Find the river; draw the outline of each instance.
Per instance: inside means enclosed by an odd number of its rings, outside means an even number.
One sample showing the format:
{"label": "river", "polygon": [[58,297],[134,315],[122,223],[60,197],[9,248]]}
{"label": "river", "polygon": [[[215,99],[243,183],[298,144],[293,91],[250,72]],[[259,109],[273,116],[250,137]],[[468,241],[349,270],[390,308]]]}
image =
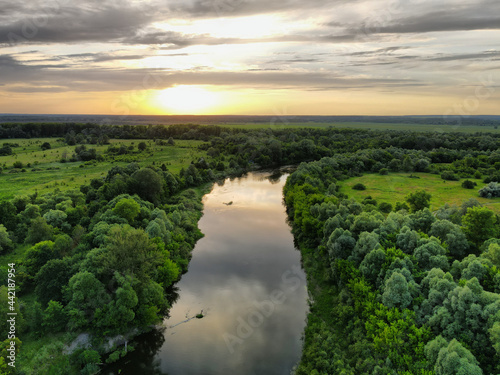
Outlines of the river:
{"label": "river", "polygon": [[[287,175],[267,172],[255,172],[232,180],[228,179],[221,185],[215,185],[212,191],[204,197],[204,214],[198,225],[205,236],[195,246],[188,271],[176,285],[177,297],[161,329],[154,330],[137,338],[134,351],[118,362],[105,369],[104,374],[147,375],[151,374],[178,375],[288,375],[301,357],[302,337],[308,308],[305,275],[300,262],[300,253],[295,247],[282,200],[282,191]],[[200,319],[195,317],[199,312],[205,316]]]}

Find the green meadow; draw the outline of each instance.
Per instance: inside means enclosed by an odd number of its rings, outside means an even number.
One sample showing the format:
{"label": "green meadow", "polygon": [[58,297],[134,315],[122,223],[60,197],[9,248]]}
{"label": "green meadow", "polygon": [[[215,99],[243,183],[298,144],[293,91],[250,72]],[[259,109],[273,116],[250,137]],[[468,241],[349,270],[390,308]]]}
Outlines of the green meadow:
{"label": "green meadow", "polygon": [[[16,143],[20,146],[13,148],[14,155],[0,156],[0,166],[3,170],[0,176],[0,200],[10,199],[17,195],[24,195],[49,192],[55,189],[65,190],[77,188],[95,178],[105,176],[113,166],[124,166],[132,162],[136,162],[142,165],[166,165],[171,172],[178,173],[180,169],[188,167],[191,162],[207,154],[203,151],[199,150],[198,146],[204,142],[187,140],[175,140],[175,146],[160,146],[151,141],[145,141],[147,149],[142,152],[138,152],[137,145],[143,140],[111,140],[109,145],[86,145],[87,148],[95,148],[99,154],[105,155],[105,161],[73,162],[60,162],[64,155],[68,160],[73,154],[76,146],[69,146],[61,140],[53,138],[38,138],[36,139],[9,139],[1,142]],[[121,145],[134,146],[134,154],[108,156],[105,152],[110,145]],[[14,162],[22,162],[24,172],[18,169],[12,174]],[[42,151],[40,146],[45,142],[50,143],[51,149]]]}
{"label": "green meadow", "polygon": [[[341,191],[356,200],[361,201],[367,197],[370,196],[379,203],[386,202],[393,204],[397,202],[403,202],[408,194],[420,190],[424,190],[432,195],[430,209],[435,210],[447,203],[450,205],[460,205],[465,201],[471,198],[475,198],[483,205],[500,214],[500,198],[490,199],[479,197],[478,190],[487,185],[482,180],[474,179],[468,179],[477,183],[477,186],[473,189],[465,189],[461,185],[464,180],[456,181],[446,181],[441,179],[440,175],[425,173],[390,173],[389,175],[367,174],[360,177],[351,178],[341,183]],[[366,186],[366,190],[360,191],[352,189],[353,185],[360,183]],[[419,178],[410,178],[411,175]]]}

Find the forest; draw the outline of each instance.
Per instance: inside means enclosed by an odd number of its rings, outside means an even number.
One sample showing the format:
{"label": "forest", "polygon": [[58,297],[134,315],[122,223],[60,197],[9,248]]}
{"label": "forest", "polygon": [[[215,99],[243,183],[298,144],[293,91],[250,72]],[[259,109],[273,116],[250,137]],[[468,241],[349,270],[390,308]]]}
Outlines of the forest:
{"label": "forest", "polygon": [[[17,329],[22,340],[16,339],[20,374],[42,374],[97,373],[103,363],[115,362],[134,346],[107,345],[112,337],[142,332],[160,321],[168,312],[173,296],[172,286],[186,272],[194,245],[203,235],[196,226],[203,210],[201,199],[214,183],[252,170],[295,164],[298,169],[289,177],[284,190],[284,200],[294,236],[302,253],[311,299],[302,358],[296,374],[495,374],[500,372],[500,206],[500,134],[422,133],[412,131],[296,128],[245,129],[195,125],[118,126],[68,123],[0,124],[0,138],[4,139],[0,153],[0,180],[13,176],[35,176],[42,171],[56,175],[61,168],[110,165],[106,172],[80,184],[26,193],[19,189],[17,196],[0,200],[0,293],[6,301],[10,274],[15,263]],[[405,174],[414,179],[428,175],[437,175],[444,186],[458,180],[457,189],[470,197],[458,205],[446,204],[424,190],[406,191],[402,201],[376,200],[369,195],[357,200],[350,196],[358,191],[369,192],[378,187],[360,184],[346,190],[346,180],[370,174],[380,176]],[[44,139],[34,146],[45,152],[58,148],[72,151],[51,163],[14,160],[24,152],[22,142]],[[195,142],[196,156],[184,165],[170,165],[159,160],[161,153],[173,152],[184,142]],[[83,332],[91,334],[91,347],[65,354],[65,346]],[[8,325],[4,320],[0,325],[1,337],[7,337]],[[0,373],[13,373],[5,362],[0,362]],[[2,361],[10,340],[1,343]],[[134,144],[118,144],[117,140],[134,140]],[[1,304],[5,316],[9,305]]]}

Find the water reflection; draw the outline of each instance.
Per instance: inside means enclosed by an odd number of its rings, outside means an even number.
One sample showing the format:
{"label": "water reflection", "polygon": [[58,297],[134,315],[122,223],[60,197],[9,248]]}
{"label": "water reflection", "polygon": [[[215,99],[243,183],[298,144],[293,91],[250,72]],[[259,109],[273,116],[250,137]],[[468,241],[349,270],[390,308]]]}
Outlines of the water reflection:
{"label": "water reflection", "polygon": [[[304,273],[300,267],[300,253],[295,249],[282,202],[282,189],[287,175],[264,173],[252,173],[244,177],[226,181],[224,185],[216,185],[213,190],[204,200],[205,210],[199,225],[205,236],[197,243],[188,271],[177,285],[179,298],[170,311],[170,317],[164,321],[165,332],[156,331],[142,336],[136,352],[127,357],[129,363],[118,363],[114,369],[122,368],[122,374],[168,374],[172,375],[231,374],[288,374],[300,357],[301,349],[301,336],[304,327],[307,308],[307,297]],[[206,315],[203,319],[189,319],[201,311]]]}

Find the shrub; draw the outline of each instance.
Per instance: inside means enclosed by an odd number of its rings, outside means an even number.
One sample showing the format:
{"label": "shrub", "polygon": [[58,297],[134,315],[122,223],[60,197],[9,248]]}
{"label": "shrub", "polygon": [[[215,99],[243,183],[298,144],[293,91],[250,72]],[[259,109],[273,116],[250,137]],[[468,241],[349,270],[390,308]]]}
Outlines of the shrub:
{"label": "shrub", "polygon": [[51,149],[51,147],[50,143],[46,142],[45,142],[41,145],[41,149],[44,151],[50,149]]}
{"label": "shrub", "polygon": [[454,181],[458,181],[459,180],[457,176],[451,171],[443,171],[441,174],[441,178],[444,180]]}
{"label": "shrub", "polygon": [[22,162],[18,161],[16,161],[15,163],[14,161],[13,167],[16,168],[22,169],[24,166]]}
{"label": "shrub", "polygon": [[379,174],[382,175],[388,175],[389,172],[387,168],[383,168],[379,170]]}
{"label": "shrub", "polygon": [[488,185],[479,190],[479,195],[482,197],[487,198],[491,198],[500,197],[500,183],[496,182],[490,182]]}
{"label": "shrub", "polygon": [[476,185],[477,187],[477,183],[473,181],[467,180],[465,180],[464,182],[463,180],[462,187],[468,189],[473,189]]}
{"label": "shrub", "polygon": [[384,213],[389,213],[391,212],[393,207],[392,206],[391,204],[386,202],[383,202],[378,205],[379,210]]}
{"label": "shrub", "polygon": [[352,188],[352,189],[357,190],[366,190],[366,186],[361,183],[359,183],[355,184]]}

